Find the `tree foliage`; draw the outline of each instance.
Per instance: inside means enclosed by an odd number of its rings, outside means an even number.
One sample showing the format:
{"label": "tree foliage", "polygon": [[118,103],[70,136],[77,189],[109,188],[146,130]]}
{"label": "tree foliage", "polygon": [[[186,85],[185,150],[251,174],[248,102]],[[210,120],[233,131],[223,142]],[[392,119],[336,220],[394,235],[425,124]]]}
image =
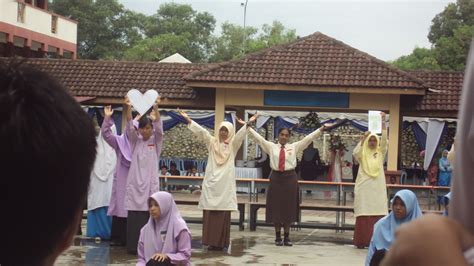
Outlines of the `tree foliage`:
{"label": "tree foliage", "polygon": [[418,48],[418,47],[413,50],[412,54],[400,57],[392,63],[397,67],[401,69],[408,70],[439,70],[441,69],[437,61],[433,50],[425,48]]}
{"label": "tree foliage", "polygon": [[458,0],[457,2],[448,4],[443,11],[435,16],[432,21],[428,38],[433,46],[429,49],[419,50],[422,48],[415,48],[412,54],[398,58],[393,64],[403,69],[429,69],[434,70],[438,69],[449,70],[463,70],[464,68],[472,38],[474,37],[474,0]]}
{"label": "tree foliage", "polygon": [[116,0],[54,0],[50,7],[54,12],[78,21],[78,57],[86,59],[106,59],[152,61],[158,61],[175,53],[179,53],[193,62],[218,62],[238,58],[246,54],[276,45],[296,40],[296,34],[295,30],[285,28],[283,24],[277,21],[270,24],[264,24],[261,29],[253,27],[243,27],[229,23],[222,23],[220,36],[213,35],[216,25],[216,20],[212,15],[206,12],[197,12],[190,5],[173,3],[162,4],[154,15],[148,16],[128,10]]}
{"label": "tree foliage", "polygon": [[227,22],[222,25],[222,35],[214,39],[214,44],[212,54],[210,61],[215,62],[226,61],[242,57],[243,55],[254,52],[277,45],[287,43],[296,40],[296,31],[293,29],[287,29],[280,21],[274,21],[271,25],[267,24],[263,24],[261,31],[254,27],[248,27],[244,28],[238,25],[232,24]]}
{"label": "tree foliage", "polygon": [[54,0],[49,6],[54,12],[78,21],[78,35],[77,39],[78,47],[78,54],[80,58],[92,59],[113,58],[120,58],[124,50],[130,47],[143,38],[143,27],[146,16],[126,9],[117,0]]}

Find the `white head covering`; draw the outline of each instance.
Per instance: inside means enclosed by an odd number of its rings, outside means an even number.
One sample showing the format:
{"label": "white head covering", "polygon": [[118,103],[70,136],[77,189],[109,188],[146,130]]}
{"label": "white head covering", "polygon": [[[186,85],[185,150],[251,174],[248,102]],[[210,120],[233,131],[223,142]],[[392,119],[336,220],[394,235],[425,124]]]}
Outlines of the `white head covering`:
{"label": "white head covering", "polygon": [[[211,150],[214,154],[214,158],[215,158],[218,165],[222,165],[223,164],[227,161],[230,156],[231,152],[230,148],[226,146],[232,141],[232,139],[235,134],[235,130],[233,125],[230,122],[224,121],[220,123],[218,132],[217,130],[215,133],[215,137],[211,140]],[[223,142],[225,143],[220,143],[219,138],[219,131],[222,127],[223,127],[227,128],[228,132],[228,138]]]}
{"label": "white head covering", "polygon": [[474,193],[471,191],[474,186],[474,105],[474,43],[471,43],[471,47],[467,63],[461,99],[461,103],[459,111],[459,118],[456,139],[456,151],[454,165],[452,192],[452,199],[450,203],[450,207],[449,216],[454,218],[466,227],[470,232],[474,234],[474,211],[472,206],[474,206]]}
{"label": "white head covering", "polygon": [[[97,140],[97,147],[96,149],[97,153],[94,167],[91,174],[91,178],[88,196],[88,210],[91,210],[109,205],[113,179],[116,163],[116,152],[112,147],[105,142],[100,131]],[[116,129],[114,125],[110,128],[115,135],[116,133]]]}

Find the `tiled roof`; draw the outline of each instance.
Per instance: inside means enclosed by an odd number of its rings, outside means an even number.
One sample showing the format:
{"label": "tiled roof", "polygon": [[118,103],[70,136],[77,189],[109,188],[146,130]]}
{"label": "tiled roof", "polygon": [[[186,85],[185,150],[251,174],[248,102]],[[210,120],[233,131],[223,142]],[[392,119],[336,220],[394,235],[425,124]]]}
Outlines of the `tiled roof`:
{"label": "tiled roof", "polygon": [[408,88],[421,89],[425,88],[423,81],[380,60],[321,33],[318,32],[288,44],[267,49],[247,56],[242,59],[221,64],[191,74],[186,77],[187,81],[230,83],[270,84],[280,84],[296,86],[300,85],[307,86],[321,86],[328,87],[332,86],[343,87],[386,88]]}
{"label": "tiled roof", "polygon": [[183,76],[191,72],[202,69],[205,65],[195,64],[165,63],[147,62],[104,61],[90,60],[64,60],[42,59],[28,59],[28,63],[36,66],[60,80],[67,88],[69,88],[74,96],[110,97],[108,98],[124,97],[130,89],[138,89],[143,92],[149,89],[156,89],[162,98],[183,99],[192,99],[196,98],[196,91],[186,86]]}
{"label": "tiled roof", "polygon": [[425,94],[418,102],[409,109],[413,110],[428,111],[458,111],[463,83],[463,79],[464,73],[459,71],[410,71],[410,73],[425,81],[432,89]]}

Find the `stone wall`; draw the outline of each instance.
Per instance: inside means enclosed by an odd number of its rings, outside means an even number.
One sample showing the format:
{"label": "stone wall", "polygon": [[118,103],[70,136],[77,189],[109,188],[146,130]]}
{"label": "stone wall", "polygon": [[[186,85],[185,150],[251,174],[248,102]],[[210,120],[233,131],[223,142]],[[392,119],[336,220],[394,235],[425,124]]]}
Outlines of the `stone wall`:
{"label": "stone wall", "polygon": [[[203,160],[207,159],[208,155],[208,151],[203,142],[199,141],[193,133],[189,130],[185,124],[179,123],[178,125],[167,131],[165,131],[163,147],[161,157],[164,158],[175,158],[190,159]],[[214,130],[204,127],[213,135]]]}

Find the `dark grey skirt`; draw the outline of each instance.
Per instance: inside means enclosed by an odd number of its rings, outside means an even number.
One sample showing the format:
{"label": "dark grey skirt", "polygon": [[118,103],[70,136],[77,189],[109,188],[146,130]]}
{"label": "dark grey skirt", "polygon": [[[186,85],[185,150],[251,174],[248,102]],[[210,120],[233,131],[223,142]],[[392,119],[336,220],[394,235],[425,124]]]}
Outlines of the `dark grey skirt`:
{"label": "dark grey skirt", "polygon": [[266,208],[266,222],[271,223],[290,224],[297,221],[299,210],[299,191],[296,172],[292,170],[290,171],[280,172],[276,171],[272,171],[270,175],[270,185],[267,193]]}
{"label": "dark grey skirt", "polygon": [[131,254],[136,254],[137,250],[138,242],[141,228],[148,222],[149,218],[149,211],[128,211],[127,224],[127,241],[126,239],[127,252]]}

